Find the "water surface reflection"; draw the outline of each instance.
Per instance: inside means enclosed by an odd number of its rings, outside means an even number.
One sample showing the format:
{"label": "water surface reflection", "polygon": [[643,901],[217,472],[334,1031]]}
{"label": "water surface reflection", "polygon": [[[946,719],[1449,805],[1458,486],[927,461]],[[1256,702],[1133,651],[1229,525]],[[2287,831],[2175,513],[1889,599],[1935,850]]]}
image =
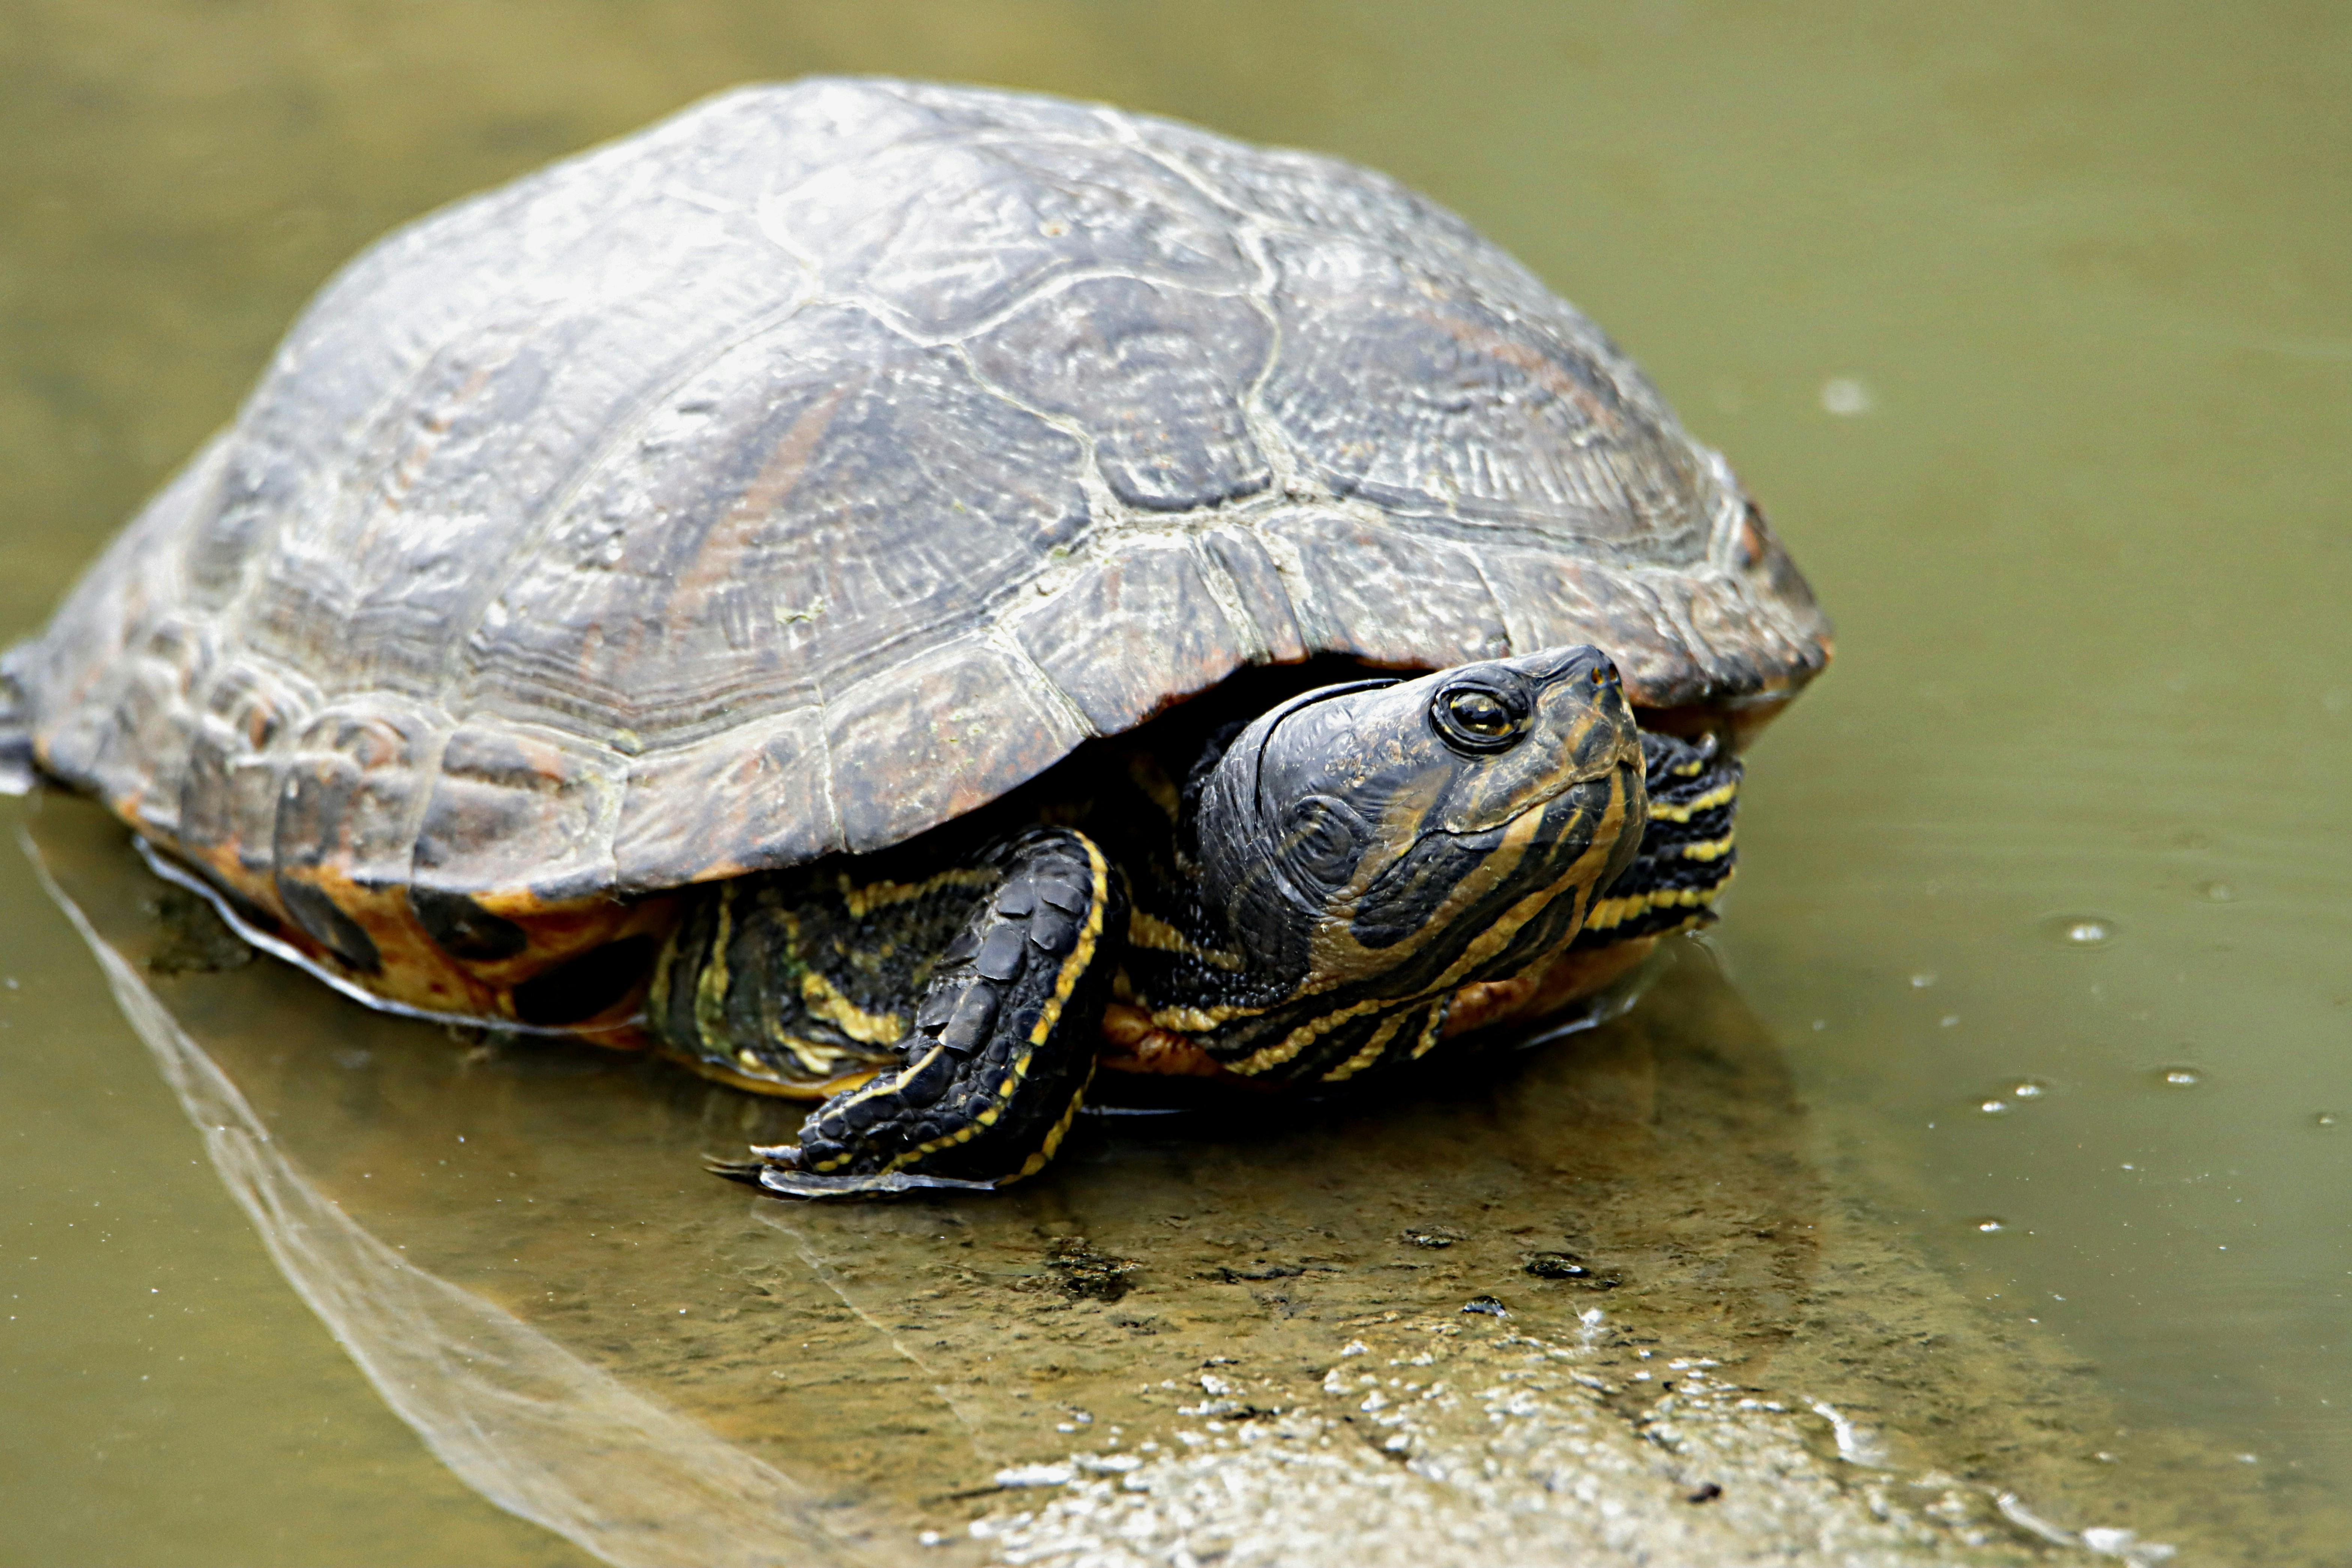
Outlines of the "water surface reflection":
{"label": "water surface reflection", "polygon": [[[1098,1121],[1050,1174],[1001,1195],[805,1205],[753,1196],[700,1173],[698,1156],[788,1135],[797,1112],[637,1058],[440,1029],[363,1011],[274,962],[231,963],[207,914],[136,866],[121,830],[83,802],[47,800],[28,841],[287,1275],[435,1452],[488,1497],[620,1563],[894,1561],[923,1538],[957,1556],[1077,1554],[1158,1531],[1170,1550],[1223,1539],[1244,1560],[1384,1546],[1428,1562],[1574,1542],[1611,1562],[1679,1541],[1690,1552],[1903,1550],[1937,1562],[2093,1538],[2151,1563],[2149,1540],[2246,1539],[2245,1497],[2189,1515],[2116,1480],[2095,1457],[2113,1417],[2082,1373],[1989,1325],[1908,1250],[1884,1218],[1837,1196],[1815,1166],[1785,1059],[1695,942],[1629,1018],[1399,1097],[1202,1117]],[[2202,1459],[2193,1440],[2165,1434],[2145,1449],[2154,1468]],[[1529,1506],[1571,1475],[1575,1501]]]}

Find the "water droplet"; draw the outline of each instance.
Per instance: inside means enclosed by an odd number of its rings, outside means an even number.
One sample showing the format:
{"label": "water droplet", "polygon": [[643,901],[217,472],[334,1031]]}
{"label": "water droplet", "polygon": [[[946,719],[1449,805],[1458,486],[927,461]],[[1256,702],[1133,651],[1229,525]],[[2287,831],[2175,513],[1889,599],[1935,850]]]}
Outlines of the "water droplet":
{"label": "water droplet", "polygon": [[1937,976],[1935,973],[1922,971],[1910,976],[1909,984],[1914,988],[1922,989],[1931,986],[1936,983]]}
{"label": "water droplet", "polygon": [[2003,1100],[1995,1098],[1983,1100],[1978,1108],[1981,1112],[1990,1115],[2000,1115],[2008,1113],[2011,1109],[2011,1105]]}
{"label": "water droplet", "polygon": [[1970,1222],[1972,1228],[1980,1233],[1992,1234],[2003,1232],[2007,1227],[2005,1221],[1996,1217],[1987,1216]]}
{"label": "water droplet", "polygon": [[2315,1114],[2313,1120],[2315,1126],[2323,1129],[2332,1128],[2337,1125],[2340,1119],[2338,1113],[2331,1111],[2320,1111]]}
{"label": "water droplet", "polygon": [[2032,1100],[2046,1097],[2051,1088],[2044,1081],[2030,1079],[2021,1079],[2007,1090],[2011,1097],[2017,1100]]}
{"label": "water droplet", "polygon": [[2237,895],[2231,884],[2216,880],[2200,884],[2197,890],[2200,898],[2211,902],[2223,903],[2234,901]]}
{"label": "water droplet", "polygon": [[2115,922],[2104,917],[2085,914],[2071,914],[2054,917],[2042,922],[2042,929],[2059,942],[2070,947],[2095,949],[2108,945],[2117,933]]}
{"label": "water droplet", "polygon": [[1857,377],[1841,376],[1825,381],[1821,390],[1820,402],[1826,412],[1843,417],[1857,416],[1870,412],[1875,404],[1870,388]]}
{"label": "water droplet", "polygon": [[2200,1070],[2191,1067],[2181,1066],[2163,1068],[2158,1074],[2158,1082],[2167,1087],[2183,1089],[2198,1087],[2203,1082],[2203,1075]]}

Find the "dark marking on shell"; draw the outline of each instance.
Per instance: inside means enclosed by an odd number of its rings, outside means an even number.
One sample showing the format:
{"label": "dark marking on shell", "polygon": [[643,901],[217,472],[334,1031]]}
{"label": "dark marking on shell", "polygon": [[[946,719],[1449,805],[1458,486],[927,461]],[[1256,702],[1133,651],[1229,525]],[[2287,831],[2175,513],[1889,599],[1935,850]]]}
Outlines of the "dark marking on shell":
{"label": "dark marking on shell", "polygon": [[522,925],[489,911],[471,896],[413,885],[406,892],[411,910],[432,940],[453,957],[470,962],[497,962],[513,958],[524,952],[529,943],[529,933]]}
{"label": "dark marking on shell", "polygon": [[294,923],[334,955],[345,967],[362,974],[375,974],[383,965],[377,947],[366,931],[338,907],[331,896],[315,886],[281,875],[275,880],[278,899]]}

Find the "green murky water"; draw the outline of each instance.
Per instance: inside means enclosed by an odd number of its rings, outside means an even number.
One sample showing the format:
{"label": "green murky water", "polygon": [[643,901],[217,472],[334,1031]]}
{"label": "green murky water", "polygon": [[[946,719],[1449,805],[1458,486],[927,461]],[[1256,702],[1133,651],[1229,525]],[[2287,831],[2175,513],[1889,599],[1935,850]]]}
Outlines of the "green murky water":
{"label": "green murky water", "polygon": [[[1731,917],[1633,1019],[1435,1106],[1343,1111],[1287,1135],[1110,1132],[1033,1194],[865,1222],[751,1203],[692,1169],[747,1131],[738,1100],[624,1064],[520,1057],[362,1016],[273,967],[159,974],[153,886],[104,825],[69,802],[0,809],[236,1090],[284,1169],[199,1136],[69,921],[16,855],[0,855],[0,1181],[1,1561],[577,1563],[582,1549],[482,1500],[530,1502],[593,1415],[612,1451],[669,1456],[643,1507],[771,1521],[791,1561],[1017,1556],[1217,1455],[1247,1408],[1286,1410],[1303,1453],[1353,1422],[1441,1469],[1492,1413],[1402,1415],[1418,1353],[1474,1388],[1536,1343],[1585,1378],[1509,1414],[1607,1475],[1617,1439],[1577,1425],[1640,1395],[1653,1362],[1697,1359],[1807,1419],[1814,1453],[1772,1458],[1738,1413],[1688,1414],[1675,1484],[1720,1474],[1727,1505],[1883,1475],[1927,1553],[2067,1553],[1998,1508],[2178,1543],[2182,1563],[2336,1563],[2352,1551],[2352,600],[2350,25],[2326,6],[1913,8],[955,5],[17,4],[0,17],[0,637],[29,630],[114,524],[234,405],[293,310],[339,260],[392,223],[742,79],[870,68],[1095,95],[1383,165],[1461,209],[1607,324],[1744,473],[1841,623],[1840,662],[1757,752]],[[1387,1482],[1338,1461],[1275,1498],[1301,1521],[1335,1496],[1394,1542],[1434,1519],[1358,1505]],[[560,1435],[447,1393],[490,1363],[525,1370]],[[1396,1410],[1319,1415],[1349,1342],[1396,1379]],[[350,1343],[426,1391],[394,1413],[287,1281],[290,1272]],[[993,1481],[1083,1448],[1106,1495]],[[1527,1254],[1572,1249],[1619,1289],[1528,1276]],[[383,1253],[457,1288],[449,1298],[385,1285]],[[1689,1509],[1643,1527],[1701,1557],[1708,1544]],[[274,1261],[231,1192],[277,1203]],[[1507,1324],[1454,1310],[1487,1291],[1510,1303]]]}

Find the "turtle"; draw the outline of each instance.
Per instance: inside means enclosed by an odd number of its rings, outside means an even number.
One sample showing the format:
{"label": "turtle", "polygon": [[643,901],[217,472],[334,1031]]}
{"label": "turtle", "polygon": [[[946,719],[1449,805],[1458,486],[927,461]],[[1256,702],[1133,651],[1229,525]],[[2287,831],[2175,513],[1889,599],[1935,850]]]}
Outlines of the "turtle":
{"label": "turtle", "polygon": [[212,897],[242,934],[375,1006],[661,1051],[730,1086],[818,1100],[798,1136],[719,1167],[782,1195],[1000,1186],[1049,1163],[1102,1069],[1241,1087],[1312,1087],[1458,1058],[1504,1027],[1591,1010],[1664,936],[1706,921],[1733,867],[1742,748],[1829,660],[1831,630],[1803,577],[1721,457],[1694,441],[1622,350],[1461,217],[1368,169],[1093,103],[887,79],[814,79],[731,89],[641,132],[431,215],[367,248],[306,308],[238,415],[128,524],[38,635],[0,660],[0,747],[25,773],[96,795],[136,832],[158,868]]}

